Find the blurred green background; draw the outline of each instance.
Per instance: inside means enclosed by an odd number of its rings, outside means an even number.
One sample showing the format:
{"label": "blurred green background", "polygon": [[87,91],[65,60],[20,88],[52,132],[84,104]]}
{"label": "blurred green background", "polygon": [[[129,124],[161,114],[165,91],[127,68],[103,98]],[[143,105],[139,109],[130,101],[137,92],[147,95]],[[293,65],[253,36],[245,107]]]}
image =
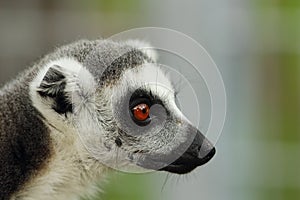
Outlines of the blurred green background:
{"label": "blurred green background", "polygon": [[294,0],[222,0],[212,1],[196,0],[192,1],[170,0],[88,0],[84,1],[62,0],[52,0],[42,1],[34,0],[18,1],[14,0],[8,1],[0,0],[0,85],[13,78],[19,72],[55,47],[82,38],[94,39],[100,36],[104,38],[128,29],[146,26],[156,26],[174,29],[191,36],[206,48],[218,66],[224,79],[228,100],[227,120],[222,134],[217,144],[217,154],[213,161],[190,174],[181,177],[164,173],[156,173],[141,175],[134,175],[118,173],[111,176],[109,182],[102,187],[105,192],[99,195],[98,199],[109,200],[152,200],[156,199],[179,200],[185,199],[194,200],[202,199],[209,200],[224,199],[233,200],[259,199],[286,200],[300,198],[300,123],[300,12],[300,1]]}

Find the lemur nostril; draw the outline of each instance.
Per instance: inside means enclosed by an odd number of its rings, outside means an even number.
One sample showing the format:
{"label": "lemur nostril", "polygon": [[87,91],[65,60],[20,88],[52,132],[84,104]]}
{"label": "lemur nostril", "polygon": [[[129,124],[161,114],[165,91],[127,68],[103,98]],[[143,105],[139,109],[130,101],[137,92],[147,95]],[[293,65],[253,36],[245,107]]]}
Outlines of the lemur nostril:
{"label": "lemur nostril", "polygon": [[200,152],[201,146],[198,146],[197,150],[199,151],[197,152]]}

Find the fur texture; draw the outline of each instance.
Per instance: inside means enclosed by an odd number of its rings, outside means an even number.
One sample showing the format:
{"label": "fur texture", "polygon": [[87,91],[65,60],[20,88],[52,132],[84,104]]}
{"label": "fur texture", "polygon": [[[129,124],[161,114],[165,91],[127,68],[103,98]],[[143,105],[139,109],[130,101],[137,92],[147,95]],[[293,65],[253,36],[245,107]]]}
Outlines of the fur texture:
{"label": "fur texture", "polygon": [[[164,170],[176,173],[186,173],[209,160],[215,152],[209,141],[196,129],[189,122],[182,114],[175,104],[174,92],[171,82],[156,62],[157,55],[146,43],[137,41],[114,42],[107,40],[99,40],[91,41],[83,40],[59,48],[47,55],[12,82],[7,84],[0,93],[0,199],[20,199],[24,200],[41,199],[79,199],[82,195],[92,196],[97,190],[96,183],[100,180],[104,180],[106,174],[112,169],[131,172],[155,170]],[[132,117],[132,107],[139,103],[148,103],[151,108],[148,123],[143,125]],[[206,147],[201,152],[199,147]],[[206,154],[200,158],[200,153]]]}

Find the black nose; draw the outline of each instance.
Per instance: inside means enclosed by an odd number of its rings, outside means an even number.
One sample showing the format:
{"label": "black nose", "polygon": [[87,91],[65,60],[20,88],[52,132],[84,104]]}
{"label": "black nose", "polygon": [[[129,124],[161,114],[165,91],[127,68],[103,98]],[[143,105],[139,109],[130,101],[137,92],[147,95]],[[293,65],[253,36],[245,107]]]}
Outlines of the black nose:
{"label": "black nose", "polygon": [[198,156],[199,160],[200,159],[199,161],[201,164],[202,165],[206,163],[210,160],[212,159],[216,152],[216,150],[214,147],[211,149],[207,149],[203,148],[203,151],[201,148]]}
{"label": "black nose", "polygon": [[[193,141],[191,145],[191,147],[198,148],[198,158],[203,159],[207,157],[211,157],[210,158],[214,155],[216,151],[214,147],[210,141],[199,131],[197,129],[197,132]],[[190,150],[194,151],[196,150],[192,149]]]}
{"label": "black nose", "polygon": [[191,130],[192,131],[196,132],[195,137],[192,143],[185,153],[186,154],[192,155],[197,158],[193,161],[195,162],[199,164],[197,165],[202,165],[206,163],[215,155],[216,151],[216,150],[212,143],[198,130],[192,127]]}

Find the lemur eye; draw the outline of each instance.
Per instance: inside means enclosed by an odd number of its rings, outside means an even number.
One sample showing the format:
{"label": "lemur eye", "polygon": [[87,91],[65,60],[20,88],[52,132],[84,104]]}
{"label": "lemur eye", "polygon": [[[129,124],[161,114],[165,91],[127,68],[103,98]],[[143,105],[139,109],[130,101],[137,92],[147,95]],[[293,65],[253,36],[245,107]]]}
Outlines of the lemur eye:
{"label": "lemur eye", "polygon": [[[151,122],[155,117],[155,110],[156,109],[152,110],[154,104],[161,104],[161,101],[155,96],[153,96],[151,92],[146,91],[142,89],[137,89],[139,90],[134,91],[131,96],[129,102],[129,109],[131,118],[137,125],[142,126],[146,126],[150,124]],[[150,113],[150,107],[151,109],[151,116]]]}
{"label": "lemur eye", "polygon": [[144,121],[148,119],[149,118],[150,110],[149,106],[145,103],[143,103],[136,105],[132,110],[133,116],[136,120],[140,121]]}

